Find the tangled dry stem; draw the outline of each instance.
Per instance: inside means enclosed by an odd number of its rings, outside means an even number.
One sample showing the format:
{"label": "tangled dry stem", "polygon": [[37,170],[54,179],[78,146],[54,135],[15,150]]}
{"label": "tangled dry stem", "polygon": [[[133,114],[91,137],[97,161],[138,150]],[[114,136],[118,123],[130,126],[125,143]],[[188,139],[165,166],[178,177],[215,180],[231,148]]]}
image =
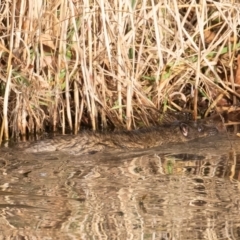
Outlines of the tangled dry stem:
{"label": "tangled dry stem", "polygon": [[102,1],[37,1],[15,0],[0,2],[0,21],[1,25],[0,48],[1,69],[0,74],[0,103],[2,110],[0,139],[8,139],[11,132],[12,136],[45,130],[48,125],[54,131],[61,127],[63,134],[68,127],[76,134],[82,124],[94,128],[105,128],[110,125],[129,129],[144,125],[159,123],[160,114],[170,109],[179,111],[186,109],[193,111],[195,118],[201,113],[209,114],[223,98],[227,98],[232,104],[236,103],[239,94],[237,90],[239,86],[235,81],[236,55],[240,47],[239,35],[240,13],[239,3],[203,0],[200,5],[193,1],[164,0],[158,1]]}

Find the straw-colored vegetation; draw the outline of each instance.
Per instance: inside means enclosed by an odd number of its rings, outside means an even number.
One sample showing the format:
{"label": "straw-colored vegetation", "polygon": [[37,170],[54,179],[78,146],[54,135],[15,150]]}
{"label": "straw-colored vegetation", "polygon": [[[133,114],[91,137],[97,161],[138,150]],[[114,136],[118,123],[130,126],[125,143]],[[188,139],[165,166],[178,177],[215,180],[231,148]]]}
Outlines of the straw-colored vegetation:
{"label": "straw-colored vegetation", "polygon": [[181,111],[185,109],[191,110],[195,118],[199,115],[208,115],[218,106],[229,106],[235,104],[240,96],[239,87],[235,71],[237,67],[237,53],[240,48],[239,32],[240,18],[240,7],[238,3],[224,1],[164,0],[156,1],[150,0],[136,1],[132,0],[108,1],[73,1],[69,0],[51,1],[40,1],[13,0],[0,2],[0,99],[1,113],[0,120],[1,126],[0,139],[7,139],[12,136],[45,130],[56,130],[61,128],[63,133],[68,129],[76,133],[82,125],[97,129],[111,127],[122,127],[129,129],[144,125],[148,126],[159,122],[161,114],[169,110]]}

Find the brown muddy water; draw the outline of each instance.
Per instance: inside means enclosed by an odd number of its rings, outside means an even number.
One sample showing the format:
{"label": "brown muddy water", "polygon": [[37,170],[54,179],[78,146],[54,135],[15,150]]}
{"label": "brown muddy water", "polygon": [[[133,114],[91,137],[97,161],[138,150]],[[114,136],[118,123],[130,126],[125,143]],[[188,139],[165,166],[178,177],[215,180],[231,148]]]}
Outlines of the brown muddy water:
{"label": "brown muddy water", "polygon": [[0,239],[111,239],[134,239],[168,240],[233,239],[240,239],[240,138],[229,139],[218,136],[180,144],[171,144],[144,151],[100,153],[91,155],[73,156],[62,152],[42,153],[24,153],[13,148],[2,148],[0,154],[1,187],[0,192]]}

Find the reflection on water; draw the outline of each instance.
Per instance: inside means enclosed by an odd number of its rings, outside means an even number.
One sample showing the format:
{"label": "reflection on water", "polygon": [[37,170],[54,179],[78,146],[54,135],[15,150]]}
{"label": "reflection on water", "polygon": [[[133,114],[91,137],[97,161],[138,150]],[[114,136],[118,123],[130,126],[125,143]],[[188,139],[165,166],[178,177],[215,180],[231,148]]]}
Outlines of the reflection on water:
{"label": "reflection on water", "polygon": [[93,155],[73,156],[58,152],[45,154],[25,154],[7,149],[1,149],[0,168],[1,173],[0,204],[1,239],[26,239],[72,239],[154,239],[158,240],[183,239],[240,239],[240,198],[239,183],[240,149],[239,140],[234,140],[233,149],[227,140],[214,139],[206,144],[206,141],[167,146],[145,152],[98,154]]}

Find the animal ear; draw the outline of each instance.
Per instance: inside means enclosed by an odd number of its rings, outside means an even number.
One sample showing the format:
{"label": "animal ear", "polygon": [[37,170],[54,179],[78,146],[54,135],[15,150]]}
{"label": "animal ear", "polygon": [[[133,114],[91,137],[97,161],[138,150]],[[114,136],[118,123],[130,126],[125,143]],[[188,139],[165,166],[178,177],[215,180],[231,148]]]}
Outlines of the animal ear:
{"label": "animal ear", "polygon": [[185,137],[187,137],[189,132],[189,128],[187,124],[183,123],[180,124],[180,129],[182,133]]}

